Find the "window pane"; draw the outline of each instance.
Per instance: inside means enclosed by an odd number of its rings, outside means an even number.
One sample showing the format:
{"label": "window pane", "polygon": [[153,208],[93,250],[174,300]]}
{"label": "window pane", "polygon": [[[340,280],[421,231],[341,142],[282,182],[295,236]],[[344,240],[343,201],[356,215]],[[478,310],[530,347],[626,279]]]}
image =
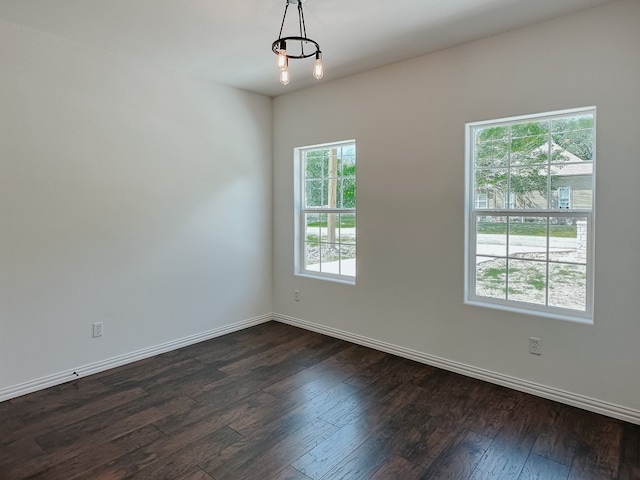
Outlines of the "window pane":
{"label": "window pane", "polygon": [[510,217],[509,222],[509,243],[508,254],[510,257],[543,260],[547,260],[547,219],[543,217]]}
{"label": "window pane", "polygon": [[510,165],[522,165],[545,164],[549,161],[549,150],[548,135],[537,135],[521,137],[513,137],[511,143],[511,152]]}
{"label": "window pane", "polygon": [[594,142],[594,116],[590,114],[559,118],[551,121],[551,134],[553,143],[560,149],[572,156],[578,157],[582,161],[593,160]]}
{"label": "window pane", "polygon": [[494,256],[505,257],[507,253],[506,245],[507,243],[507,217],[501,216],[478,216],[476,220],[476,254],[482,256]]}
{"label": "window pane", "polygon": [[[514,123],[511,126],[511,139],[513,140],[529,138],[535,136],[543,136],[549,133],[549,120],[531,120],[529,121]],[[525,140],[521,145],[528,143]]]}
{"label": "window pane", "polygon": [[581,184],[572,189],[572,203],[571,208],[578,209],[585,209],[589,210],[593,208],[593,191],[592,187],[593,183],[590,175],[589,177],[581,180]]}
{"label": "window pane", "polygon": [[509,136],[509,126],[488,126],[490,127],[480,128],[476,129],[475,134],[475,144],[478,145],[486,143],[490,143],[498,141],[506,141]]}
{"label": "window pane", "polygon": [[587,250],[587,217],[551,217],[549,246],[550,248],[550,260],[560,262],[569,262],[573,263],[586,264]]}
{"label": "window pane", "polygon": [[546,302],[546,263],[523,260],[510,260],[508,268],[508,299],[516,301],[544,305]]}
{"label": "window pane", "polygon": [[355,214],[340,214],[338,222],[339,226],[339,233],[338,242],[342,244],[348,244],[355,245],[356,237],[356,225]]}
{"label": "window pane", "polygon": [[549,264],[549,306],[573,309],[584,311],[586,310],[586,266],[569,264]]}
{"label": "window pane", "polygon": [[328,243],[326,242],[334,243],[336,240],[336,233],[337,229],[336,218],[336,214],[320,214],[320,229],[321,233],[320,238],[321,242]]}
{"label": "window pane", "polygon": [[478,195],[487,195],[487,208],[492,209],[500,209],[504,208],[504,203],[507,196],[508,182],[508,170],[503,168],[491,169],[477,169],[475,172],[475,189],[474,198]]}
{"label": "window pane", "polygon": [[547,209],[547,181],[548,167],[515,167],[510,169],[510,195],[508,203],[505,203],[504,208],[517,209]]}
{"label": "window pane", "polygon": [[323,243],[321,246],[321,260],[320,271],[324,273],[340,274],[340,254],[338,246],[335,244],[327,244]]}
{"label": "window pane", "polygon": [[310,243],[305,241],[305,245],[304,260],[305,260],[304,267],[309,270],[316,271],[320,271],[320,245],[314,242]]}
{"label": "window pane", "polygon": [[[326,213],[320,213],[319,217],[320,237],[320,241],[325,243],[329,241],[328,228],[328,217]],[[331,240],[334,241],[336,240]]]}
{"label": "window pane", "polygon": [[545,149],[545,146],[548,142],[549,122],[546,120],[542,121],[531,121],[519,123],[511,125],[511,136],[510,149],[511,157],[510,164],[515,165],[522,164],[526,165],[543,163],[547,163],[548,153],[548,144]]}
{"label": "window pane", "polygon": [[354,244],[341,244],[340,247],[340,256],[343,263],[348,260],[352,260],[351,259],[355,260],[356,256],[356,245]]}
{"label": "window pane", "polygon": [[551,163],[557,164],[570,163],[580,163],[586,160],[577,156],[571,152],[565,149],[554,143],[552,146],[551,155]]}
{"label": "window pane", "polygon": [[320,227],[321,223],[320,214],[314,213],[308,213],[304,215],[305,217],[305,241],[312,243],[319,243],[321,231]]}
{"label": "window pane", "polygon": [[586,162],[579,164],[572,163],[551,166],[552,204],[554,208],[567,209],[591,209],[593,201],[593,166],[592,162]]}
{"label": "window pane", "polygon": [[305,179],[321,179],[327,177],[328,167],[328,152],[325,150],[318,150],[314,151],[306,152],[305,173]]}
{"label": "window pane", "polygon": [[476,256],[476,295],[481,296],[498,299],[506,300],[506,260],[488,257]]}
{"label": "window pane", "polygon": [[356,276],[356,248],[355,244],[351,245],[344,244],[340,246],[340,270],[342,275]]}
{"label": "window pane", "polygon": [[305,207],[321,207],[327,204],[327,182],[322,180],[307,180],[305,183]]}
{"label": "window pane", "polygon": [[509,145],[508,140],[504,140],[483,142],[476,144],[475,151],[475,162],[477,167],[505,167],[508,165],[509,151]]}
{"label": "window pane", "polygon": [[356,172],[355,151],[348,153],[346,149],[342,149],[342,153],[340,157],[340,176],[355,176]]}
{"label": "window pane", "polygon": [[338,186],[338,196],[337,194],[338,203],[337,208],[355,208],[356,187],[355,182],[355,177],[346,177],[341,179],[340,180]]}

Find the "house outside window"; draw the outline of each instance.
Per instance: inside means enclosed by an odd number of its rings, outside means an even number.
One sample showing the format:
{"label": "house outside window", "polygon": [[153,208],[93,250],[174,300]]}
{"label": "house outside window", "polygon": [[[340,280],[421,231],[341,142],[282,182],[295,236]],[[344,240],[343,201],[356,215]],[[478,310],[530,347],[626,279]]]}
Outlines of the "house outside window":
{"label": "house outside window", "polygon": [[[472,123],[466,125],[466,167],[467,183],[465,259],[465,303],[469,304],[590,323],[593,318],[593,251],[595,163],[595,108],[585,108]],[[478,193],[487,194],[487,203],[478,201]]]}
{"label": "house outside window", "polygon": [[296,274],[346,282],[355,284],[356,272],[356,148],[355,141],[342,142],[295,149],[296,165],[296,231],[297,243],[295,269]]}

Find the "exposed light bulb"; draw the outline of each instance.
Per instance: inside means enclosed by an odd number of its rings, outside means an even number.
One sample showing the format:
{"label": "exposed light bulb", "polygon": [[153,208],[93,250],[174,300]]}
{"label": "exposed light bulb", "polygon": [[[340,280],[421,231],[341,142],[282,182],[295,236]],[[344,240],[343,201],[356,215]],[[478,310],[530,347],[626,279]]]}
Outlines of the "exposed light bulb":
{"label": "exposed light bulb", "polygon": [[316,53],[316,58],[315,63],[313,69],[313,76],[318,80],[320,80],[323,76],[323,67],[321,55],[321,52],[317,52],[319,53]]}
{"label": "exposed light bulb", "polygon": [[287,69],[288,65],[288,60],[286,52],[286,42],[281,40],[280,45],[278,50],[277,61],[277,66],[280,71]]}
{"label": "exposed light bulb", "polygon": [[280,71],[284,70],[288,68],[288,59],[286,55],[286,51],[280,51],[280,52],[277,56],[277,66]]}
{"label": "exposed light bulb", "polygon": [[284,85],[288,85],[290,82],[290,75],[288,69],[283,69],[285,70],[281,70],[280,75],[280,83]]}

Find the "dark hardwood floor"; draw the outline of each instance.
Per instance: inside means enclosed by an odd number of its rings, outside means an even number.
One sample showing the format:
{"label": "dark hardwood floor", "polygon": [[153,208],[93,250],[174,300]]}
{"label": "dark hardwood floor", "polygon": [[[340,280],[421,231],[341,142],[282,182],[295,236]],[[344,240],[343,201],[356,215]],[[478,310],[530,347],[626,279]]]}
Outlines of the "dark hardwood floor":
{"label": "dark hardwood floor", "polygon": [[640,427],[438,369],[286,325],[272,322],[18,398],[0,404],[0,480],[62,479],[303,480],[468,479],[561,480],[640,479]]}

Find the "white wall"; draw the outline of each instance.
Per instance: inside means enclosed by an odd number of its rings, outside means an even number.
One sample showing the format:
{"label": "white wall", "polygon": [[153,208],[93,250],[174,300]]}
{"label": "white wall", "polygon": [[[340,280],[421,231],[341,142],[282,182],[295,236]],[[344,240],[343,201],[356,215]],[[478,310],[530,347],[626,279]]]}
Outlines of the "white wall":
{"label": "white wall", "polygon": [[[640,415],[640,261],[638,209],[640,202],[640,160],[638,152],[638,126],[640,122],[640,1],[621,1],[276,98],[274,107],[274,311],[285,316],[399,346],[547,387],[627,408]],[[593,105],[597,105],[597,192],[595,324],[591,326],[463,305],[464,189],[464,122]],[[354,286],[293,276],[293,147],[353,138],[358,142],[358,285]],[[528,354],[528,337],[541,337],[545,354],[539,357]],[[326,77],[330,77],[330,52],[326,52]],[[301,290],[301,302],[294,302],[293,289]]]}
{"label": "white wall", "polygon": [[[0,313],[0,390],[27,382],[262,315],[271,311],[271,99],[154,69],[117,56],[5,22],[0,22]],[[104,321],[104,337],[91,339],[91,323]]]}

